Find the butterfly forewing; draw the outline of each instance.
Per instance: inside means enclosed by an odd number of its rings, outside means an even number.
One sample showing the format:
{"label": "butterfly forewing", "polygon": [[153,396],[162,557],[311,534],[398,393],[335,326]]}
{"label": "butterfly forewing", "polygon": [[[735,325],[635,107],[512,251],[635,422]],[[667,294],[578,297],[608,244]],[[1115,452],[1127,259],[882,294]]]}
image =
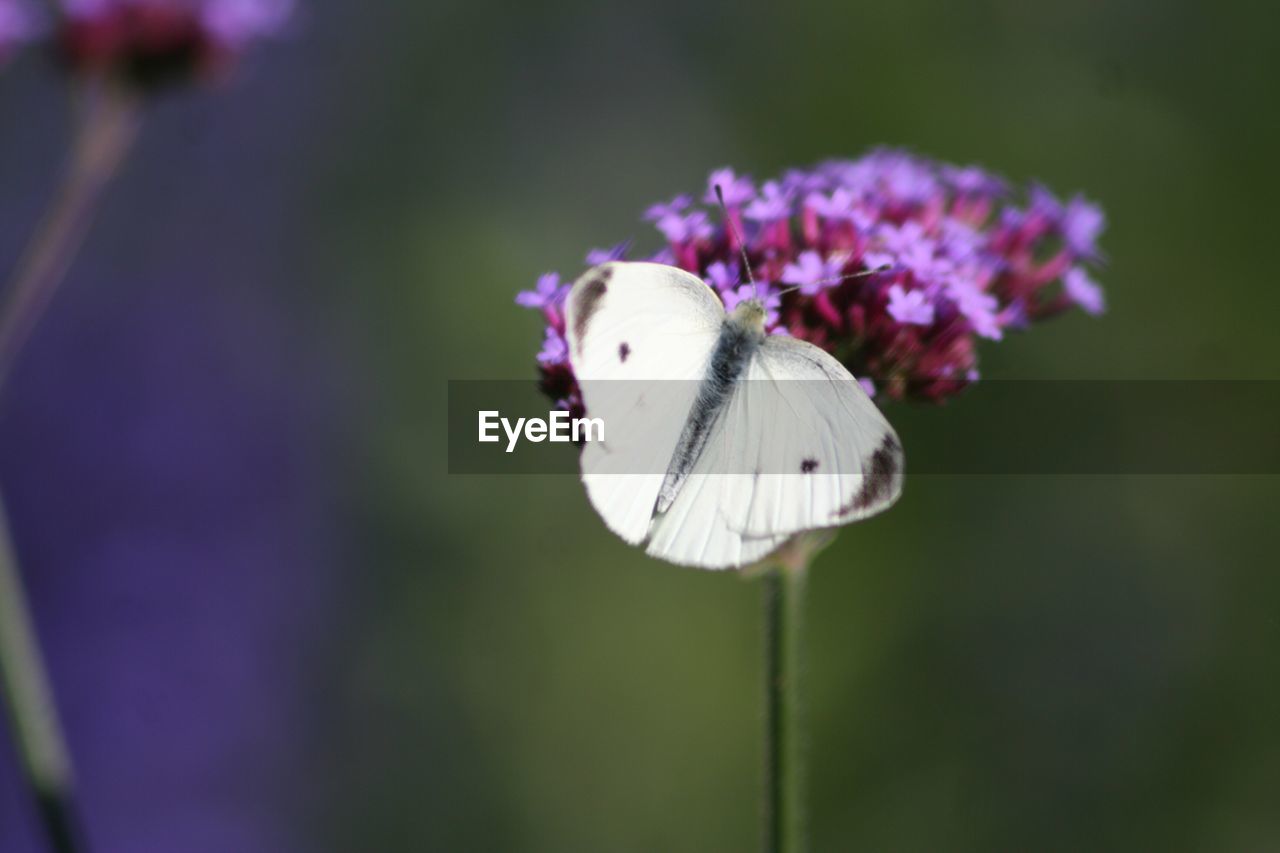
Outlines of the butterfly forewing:
{"label": "butterfly forewing", "polygon": [[585,444],[581,460],[583,480],[592,504],[613,532],[635,545],[647,536],[661,486],[725,316],[720,300],[703,281],[684,271],[660,264],[612,262],[591,269],[574,284],[567,301],[566,320],[570,359],[581,389],[588,416],[605,421],[605,441]]}

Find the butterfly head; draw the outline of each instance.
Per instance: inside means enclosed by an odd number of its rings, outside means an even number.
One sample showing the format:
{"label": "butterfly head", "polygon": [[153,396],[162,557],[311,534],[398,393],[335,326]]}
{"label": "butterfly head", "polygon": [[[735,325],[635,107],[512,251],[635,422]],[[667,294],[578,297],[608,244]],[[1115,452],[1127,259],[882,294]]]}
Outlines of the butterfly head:
{"label": "butterfly head", "polygon": [[753,298],[741,301],[730,314],[730,322],[749,330],[762,337],[765,333],[766,310],[761,299]]}

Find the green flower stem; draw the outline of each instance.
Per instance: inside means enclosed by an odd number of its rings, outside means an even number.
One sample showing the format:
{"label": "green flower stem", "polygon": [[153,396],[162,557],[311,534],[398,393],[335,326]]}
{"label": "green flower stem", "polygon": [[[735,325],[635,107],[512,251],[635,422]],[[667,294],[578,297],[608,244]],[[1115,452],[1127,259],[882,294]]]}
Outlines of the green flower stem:
{"label": "green flower stem", "polygon": [[802,698],[804,603],[807,568],[779,566],[768,570],[764,580],[766,669],[766,772],[764,849],[770,853],[802,853],[806,848],[806,748]]}
{"label": "green flower stem", "polygon": [[76,853],[87,849],[82,842],[74,803],[72,770],[58,720],[51,690],[22,586],[4,513],[0,506],[0,680],[14,737],[27,782],[38,805],[51,849],[60,853]]}
{"label": "green flower stem", "polygon": [[[88,229],[100,197],[131,147],[139,125],[138,104],[130,95],[101,87],[78,94],[75,105],[81,113],[63,180],[7,286],[0,312],[0,385],[1,389],[22,349],[64,277]],[[84,853],[88,848],[77,819],[72,768],[23,586],[3,507],[0,501],[0,684],[25,778],[39,809],[50,849],[59,853]]]}
{"label": "green flower stem", "polygon": [[804,532],[795,536],[762,563],[747,570],[748,576],[763,575],[765,668],[765,745],[764,850],[768,853],[803,853],[807,848],[807,739],[803,689],[805,593],[808,568],[817,554],[833,541],[838,529],[828,528]]}

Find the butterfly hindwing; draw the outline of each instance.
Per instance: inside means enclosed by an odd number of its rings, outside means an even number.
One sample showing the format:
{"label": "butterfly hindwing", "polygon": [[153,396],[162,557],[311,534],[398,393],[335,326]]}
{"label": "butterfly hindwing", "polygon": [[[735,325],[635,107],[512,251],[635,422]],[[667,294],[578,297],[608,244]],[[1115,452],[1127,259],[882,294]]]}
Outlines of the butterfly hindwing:
{"label": "butterfly hindwing", "polygon": [[839,525],[872,515],[890,506],[901,491],[903,466],[900,445],[891,427],[848,371],[827,353],[810,344],[783,336],[770,336],[751,358],[715,423],[712,436],[669,509],[655,520],[648,548],[649,554],[677,563],[705,568],[736,568],[762,559],[794,534],[806,530]]}
{"label": "butterfly hindwing", "polygon": [[869,517],[889,507],[900,496],[904,472],[902,448],[893,429],[853,376],[832,355],[809,343],[783,336],[770,336],[749,364],[742,387],[739,415],[744,426],[737,434],[738,453],[753,458],[760,473],[744,522],[748,534],[791,532],[839,525]]}

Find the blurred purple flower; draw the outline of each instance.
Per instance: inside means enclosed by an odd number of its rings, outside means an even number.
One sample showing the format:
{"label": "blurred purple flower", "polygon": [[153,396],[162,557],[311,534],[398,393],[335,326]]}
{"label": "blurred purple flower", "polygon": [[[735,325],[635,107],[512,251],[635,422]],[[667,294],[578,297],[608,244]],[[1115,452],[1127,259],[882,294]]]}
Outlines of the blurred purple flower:
{"label": "blurred purple flower", "polygon": [[975,333],[981,337],[998,340],[1003,336],[998,299],[992,294],[984,291],[969,281],[952,279],[947,289],[947,294],[955,304],[957,309],[969,322]]}
{"label": "blurred purple flower", "polygon": [[568,352],[566,343],[561,333],[553,328],[547,328],[543,347],[537,357],[538,362],[543,364],[563,362],[567,358]]}
{"label": "blurred purple flower", "polygon": [[0,0],[0,62],[5,61],[16,46],[33,38],[39,33],[42,19],[33,6],[28,0]]}
{"label": "blurred purple flower", "polygon": [[944,166],[940,171],[941,176],[954,192],[961,195],[996,197],[1003,195],[1007,190],[1007,184],[1002,178],[991,174],[976,165],[960,167]]}
{"label": "blurred purple flower", "polygon": [[719,186],[724,198],[725,207],[739,207],[753,200],[756,194],[754,184],[749,177],[736,175],[735,171],[731,168],[726,167],[712,172],[708,179],[707,188],[703,198],[704,202],[710,205],[717,205],[718,201],[715,190]]}
{"label": "blurred purple flower", "polygon": [[588,251],[585,256],[585,261],[588,266],[593,266],[613,260],[618,260],[624,258],[629,248],[630,240],[619,243],[609,248],[596,248]]}
{"label": "blurred purple flower", "polygon": [[201,9],[201,18],[210,33],[229,46],[238,48],[257,38],[276,34],[283,28],[293,12],[293,0],[204,0],[199,5]]}
{"label": "blurred purple flower", "polygon": [[678,215],[692,204],[692,197],[686,194],[676,195],[670,202],[658,203],[649,207],[643,216],[648,221],[656,222],[670,215]]}
{"label": "blurred purple flower", "polygon": [[63,0],[58,42],[63,60],[75,73],[114,77],[139,88],[150,89],[199,77],[213,76],[233,63],[236,57],[253,41],[280,33],[293,13],[294,0]]}
{"label": "blurred purple flower", "polygon": [[1073,267],[1066,272],[1063,277],[1064,292],[1071,301],[1090,314],[1101,314],[1105,309],[1105,300],[1102,290],[1088,275],[1086,271],[1079,267]]}
{"label": "blurred purple flower", "polygon": [[705,274],[705,279],[713,288],[722,293],[735,287],[739,284],[740,278],[736,263],[720,261],[715,261],[708,265]]}
{"label": "blurred purple flower", "polygon": [[[790,169],[779,179],[764,182],[758,195],[752,181],[727,168],[712,172],[704,199],[710,211],[691,206],[686,195],[649,209],[645,215],[665,235],[668,245],[648,259],[682,267],[709,282],[730,308],[759,291],[766,296],[768,331],[785,332],[832,352],[872,390],[879,388],[889,399],[946,400],[977,380],[977,341],[1002,339],[1007,330],[1023,328],[1077,306],[1090,314],[1103,311],[1103,293],[1080,264],[1098,260],[1097,238],[1106,223],[1101,210],[1078,195],[1065,205],[1038,183],[1027,190],[1025,208],[1016,207],[1006,181],[975,166],[956,167],[893,149],[878,149],[857,160],[828,161],[810,169]],[[569,360],[547,360],[558,348],[549,338],[538,358],[545,392],[579,410],[581,405]],[[742,284],[737,235],[741,235],[757,285]],[[730,223],[711,220],[718,207],[714,186],[722,189]],[[563,340],[563,317],[544,308],[550,330]],[[798,285],[785,294],[771,283]],[[743,218],[761,223],[744,230]]]}
{"label": "blurred purple flower", "polygon": [[899,283],[889,286],[887,311],[896,321],[903,324],[929,326],[934,322],[934,307],[922,290],[905,291]]}
{"label": "blurred purple flower", "polygon": [[1033,183],[1029,190],[1029,202],[1028,209],[1030,213],[1039,215],[1053,221],[1060,220],[1063,214],[1063,208],[1061,202],[1049,189],[1038,183]]}
{"label": "blurred purple flower", "polygon": [[827,185],[827,178],[818,172],[801,169],[789,169],[784,173],[781,184],[787,191],[806,196],[811,193],[819,192],[825,189]]}
{"label": "blurred purple flower", "polygon": [[838,285],[845,259],[838,257],[824,258],[818,251],[808,250],[801,253],[794,262],[786,265],[781,272],[781,282],[798,286],[801,293],[811,297],[826,288]]}
{"label": "blurred purple flower", "polygon": [[890,201],[914,203],[925,199],[937,191],[939,183],[937,167],[912,156],[906,152],[894,150],[881,150],[870,155],[879,173],[878,185]]}
{"label": "blurred purple flower", "polygon": [[838,187],[828,196],[820,192],[813,192],[806,199],[806,206],[819,216],[830,219],[837,219],[853,221],[856,210],[857,198],[851,191],[843,187]]}
{"label": "blurred purple flower", "polygon": [[1105,216],[1101,208],[1089,202],[1081,196],[1077,195],[1068,204],[1062,215],[1062,224],[1063,238],[1067,246],[1077,257],[1092,260],[1098,257],[1096,241],[1105,226]]}
{"label": "blurred purple flower", "polygon": [[764,184],[760,195],[747,206],[743,213],[746,218],[762,222],[772,222],[790,217],[792,210],[791,193],[783,188],[777,181],[769,181]]}
{"label": "blurred purple flower", "polygon": [[926,237],[924,228],[919,221],[909,220],[899,225],[891,224],[885,224],[878,227],[875,232],[878,243],[884,251],[897,255],[904,253]]}
{"label": "blurred purple flower", "polygon": [[539,277],[534,290],[518,292],[514,301],[521,306],[531,308],[543,308],[552,307],[560,303],[568,291],[569,285],[561,285],[559,273],[549,272]]}
{"label": "blurred purple flower", "polygon": [[689,214],[669,213],[657,221],[656,226],[671,243],[686,243],[710,237],[713,231],[708,214],[704,211],[695,211]]}
{"label": "blurred purple flower", "polygon": [[905,247],[898,258],[898,262],[921,280],[940,280],[945,278],[955,269],[955,259],[941,252],[939,244],[928,238],[923,238],[917,242]]}

